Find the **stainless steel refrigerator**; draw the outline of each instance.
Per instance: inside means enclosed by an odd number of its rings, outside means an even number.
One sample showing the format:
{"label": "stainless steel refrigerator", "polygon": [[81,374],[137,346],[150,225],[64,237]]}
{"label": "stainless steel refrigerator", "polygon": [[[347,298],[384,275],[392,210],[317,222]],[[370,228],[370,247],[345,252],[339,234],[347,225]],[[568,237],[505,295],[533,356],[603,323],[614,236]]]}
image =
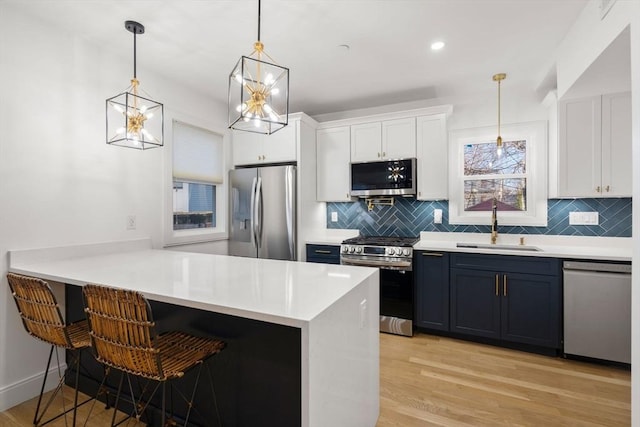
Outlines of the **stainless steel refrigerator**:
{"label": "stainless steel refrigerator", "polygon": [[231,220],[229,250],[229,255],[286,260],[296,260],[297,219],[296,214],[296,166],[286,165],[230,170],[230,216]]}

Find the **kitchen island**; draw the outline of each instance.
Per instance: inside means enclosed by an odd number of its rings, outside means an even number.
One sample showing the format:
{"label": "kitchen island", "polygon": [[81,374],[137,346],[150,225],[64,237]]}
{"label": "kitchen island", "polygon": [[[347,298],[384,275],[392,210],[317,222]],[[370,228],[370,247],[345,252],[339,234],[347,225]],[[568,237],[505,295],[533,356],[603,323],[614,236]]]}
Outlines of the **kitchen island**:
{"label": "kitchen island", "polygon": [[[151,301],[159,330],[180,329],[188,332],[216,336],[229,344],[221,354],[214,357],[211,363],[222,424],[238,426],[274,425],[283,426],[375,426],[379,411],[378,269],[244,258],[151,249],[148,238],[130,241],[10,252],[10,271],[65,284],[66,317],[71,321],[82,316],[81,287],[88,282],[140,291]],[[204,410],[213,411],[213,405],[208,404]],[[209,397],[204,387],[200,395]],[[216,419],[212,412],[203,415]]]}

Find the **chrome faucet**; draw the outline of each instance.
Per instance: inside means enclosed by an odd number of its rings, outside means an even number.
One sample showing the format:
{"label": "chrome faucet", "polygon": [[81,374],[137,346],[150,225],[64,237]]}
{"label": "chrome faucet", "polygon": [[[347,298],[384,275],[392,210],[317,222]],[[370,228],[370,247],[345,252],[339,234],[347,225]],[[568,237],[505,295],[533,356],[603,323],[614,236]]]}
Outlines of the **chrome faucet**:
{"label": "chrome faucet", "polygon": [[492,208],[491,229],[491,244],[496,244],[497,239],[498,235],[497,209],[497,200],[494,196],[493,201]]}

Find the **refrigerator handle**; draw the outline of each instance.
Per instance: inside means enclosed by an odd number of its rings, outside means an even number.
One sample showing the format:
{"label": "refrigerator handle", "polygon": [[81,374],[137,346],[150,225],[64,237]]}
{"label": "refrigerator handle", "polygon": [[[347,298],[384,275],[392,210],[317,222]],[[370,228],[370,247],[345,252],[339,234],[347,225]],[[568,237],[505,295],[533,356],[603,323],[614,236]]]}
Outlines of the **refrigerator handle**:
{"label": "refrigerator handle", "polygon": [[252,247],[257,248],[256,229],[256,222],[257,224],[255,210],[256,202],[255,204],[256,195],[257,179],[258,178],[254,177],[252,182],[251,197],[250,217],[251,237],[251,241]]}
{"label": "refrigerator handle", "polygon": [[290,260],[296,260],[296,247],[295,224],[296,219],[295,216],[295,176],[293,175],[295,170],[293,167],[289,166],[286,170],[285,179],[285,208],[287,232]]}
{"label": "refrigerator handle", "polygon": [[255,192],[256,196],[255,205],[255,215],[256,227],[255,225],[256,243],[258,248],[261,248],[262,244],[263,218],[263,212],[262,181],[261,177],[258,177]]}

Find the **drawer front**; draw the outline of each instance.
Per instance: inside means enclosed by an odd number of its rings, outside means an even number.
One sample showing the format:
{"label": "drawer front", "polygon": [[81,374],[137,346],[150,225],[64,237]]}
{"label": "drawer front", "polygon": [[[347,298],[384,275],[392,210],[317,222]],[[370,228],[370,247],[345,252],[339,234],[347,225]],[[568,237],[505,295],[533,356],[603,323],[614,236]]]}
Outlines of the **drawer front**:
{"label": "drawer front", "polygon": [[462,253],[451,253],[451,267],[484,270],[530,274],[549,275],[560,275],[561,267],[561,263],[559,259],[555,258],[550,258],[527,256],[497,255],[493,255]]}
{"label": "drawer front", "polygon": [[308,262],[321,262],[335,264],[340,264],[340,246],[330,245],[324,245],[306,244],[306,257]]}

